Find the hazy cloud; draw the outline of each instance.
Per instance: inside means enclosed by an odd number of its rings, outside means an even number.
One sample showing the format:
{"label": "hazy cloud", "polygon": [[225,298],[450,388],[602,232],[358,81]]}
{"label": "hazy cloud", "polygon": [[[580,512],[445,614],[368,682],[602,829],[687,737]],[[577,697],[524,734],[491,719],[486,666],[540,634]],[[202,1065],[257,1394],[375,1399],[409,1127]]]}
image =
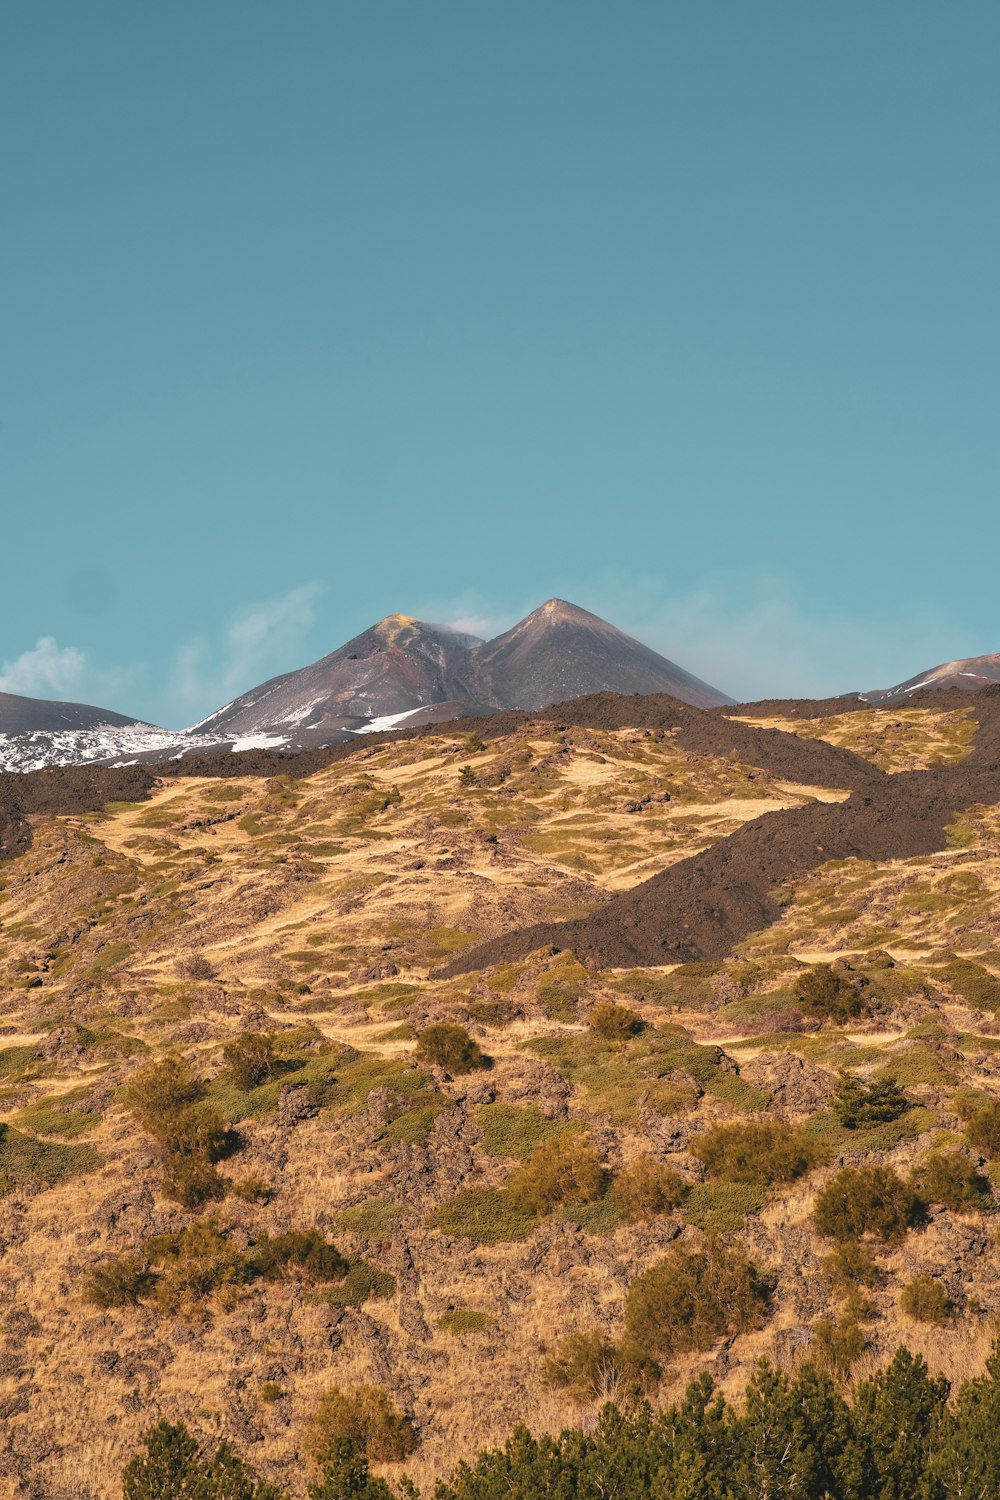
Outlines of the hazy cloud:
{"label": "hazy cloud", "polygon": [[60,647],[55,637],[46,636],[38,639],[34,647],[24,651],[16,659],[4,661],[0,670],[0,690],[26,696],[65,698],[79,689],[86,676],[87,666],[85,652],[72,646]]}
{"label": "hazy cloud", "polygon": [[919,621],[900,618],[897,624],[873,620],[861,612],[830,613],[808,610],[773,583],[764,583],[754,599],[736,598],[719,588],[706,588],[663,602],[623,600],[620,614],[609,617],[639,639],[715,686],[741,700],[774,697],[818,697],[894,684],[953,655],[971,654],[988,648],[971,643],[959,620],[926,609]]}
{"label": "hazy cloud", "polygon": [[261,679],[302,665],[295,654],[314,624],[320,585],[312,583],[295,587],[278,598],[240,608],[230,617],[218,642],[201,637],[182,644],[176,651],[170,673],[169,700],[181,718],[193,713],[205,716],[258,683]]}

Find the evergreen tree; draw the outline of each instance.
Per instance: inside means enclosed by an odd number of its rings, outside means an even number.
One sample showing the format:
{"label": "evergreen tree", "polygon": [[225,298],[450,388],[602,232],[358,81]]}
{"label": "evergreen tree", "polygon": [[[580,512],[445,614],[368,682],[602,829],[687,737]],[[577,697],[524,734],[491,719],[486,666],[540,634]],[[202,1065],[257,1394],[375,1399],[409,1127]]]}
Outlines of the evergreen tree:
{"label": "evergreen tree", "polygon": [[950,1500],[994,1500],[1000,1493],[1000,1341],[987,1362],[987,1372],[983,1377],[965,1382],[960,1388],[954,1412],[941,1435],[942,1440],[933,1464],[933,1471]]}
{"label": "evergreen tree", "polygon": [[947,1426],[947,1403],[950,1387],[946,1377],[931,1378],[924,1359],[900,1347],[891,1364],[857,1387],[853,1409],[854,1426],[860,1440],[866,1446],[872,1470],[871,1500],[945,1500],[946,1491],[931,1471],[931,1457],[936,1442],[943,1436]]}

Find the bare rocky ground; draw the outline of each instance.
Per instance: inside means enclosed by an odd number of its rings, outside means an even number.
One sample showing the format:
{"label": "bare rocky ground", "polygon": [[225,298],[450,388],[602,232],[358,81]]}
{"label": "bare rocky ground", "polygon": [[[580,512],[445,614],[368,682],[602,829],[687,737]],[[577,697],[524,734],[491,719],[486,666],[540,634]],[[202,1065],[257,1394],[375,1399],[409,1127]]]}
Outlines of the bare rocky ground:
{"label": "bare rocky ground", "polygon": [[[862,712],[834,703],[812,718],[777,704],[734,720],[658,700],[620,700],[423,731],[287,764],[188,767],[160,777],[144,768],[6,779],[0,789],[8,858],[0,867],[0,1191],[0,1493],[79,1500],[118,1496],[118,1472],[155,1416],[183,1417],[206,1442],[229,1436],[260,1470],[299,1493],[308,1421],[324,1388],[368,1382],[384,1386],[415,1421],[421,1444],[405,1466],[421,1486],[524,1421],[539,1431],[595,1416],[541,1379],[544,1356],[564,1334],[596,1324],[617,1336],[629,1283],[674,1240],[736,1235],[777,1278],[767,1326],[674,1362],[655,1399],[669,1399],[702,1368],[735,1392],[762,1353],[791,1366],[844,1301],[821,1268],[829,1248],[809,1220],[817,1192],[843,1163],[888,1163],[907,1173],[935,1150],[956,1148],[990,1170],[964,1133],[969,1107],[1000,1098],[1000,798],[992,767],[995,696]],[[931,1205],[923,1226],[880,1254],[882,1276],[850,1381],[906,1342],[955,1379],[979,1370],[1000,1310],[995,1221],[991,1202],[975,1213]],[[111,1256],[148,1256],[151,1238],[207,1223],[235,1254],[284,1229],[320,1229],[352,1263],[347,1281],[260,1280],[102,1309],[87,1300],[88,1276]],[[676,894],[772,829],[767,846],[850,815],[857,823],[856,848],[827,847],[765,867],[763,919],[740,919],[714,953],[655,963],[551,938],[568,930],[616,930],[615,910],[657,896],[647,922],[677,930]],[[220,1169],[230,1189],[222,1200],[189,1211],[162,1194],[163,1160],[125,1092],[138,1068],[171,1054],[185,1057],[239,1137]],[[802,1125],[820,1153],[808,1177],[756,1197],[710,1177],[688,1146],[711,1125],[763,1119]],[[604,1197],[523,1223],[505,1211],[503,1186],[531,1138],[586,1134],[609,1174]],[[841,1071],[867,1081],[891,1071],[914,1106],[890,1127],[846,1132],[830,1111]],[[680,1210],[632,1222],[614,1197],[614,1183],[639,1156],[675,1166],[693,1189]],[[414,1057],[419,1031],[437,1020],[463,1024],[491,1065],[456,1075]],[[274,1034],[280,1070],[248,1092],[233,1084],[221,1049],[245,1030]],[[826,963],[864,1002],[849,1021],[820,1021],[799,1001],[803,977]],[[913,1322],[899,1310],[901,1288],[923,1273],[941,1282],[954,1309],[947,1327]],[[627,1005],[647,1027],[632,1038],[602,1039],[587,1019],[605,1001]],[[718,882],[701,878],[697,921],[721,929]],[[934,839],[900,840],[900,827],[930,824]],[[906,812],[880,826],[874,805]],[[481,1314],[456,1334],[454,1312]]]}

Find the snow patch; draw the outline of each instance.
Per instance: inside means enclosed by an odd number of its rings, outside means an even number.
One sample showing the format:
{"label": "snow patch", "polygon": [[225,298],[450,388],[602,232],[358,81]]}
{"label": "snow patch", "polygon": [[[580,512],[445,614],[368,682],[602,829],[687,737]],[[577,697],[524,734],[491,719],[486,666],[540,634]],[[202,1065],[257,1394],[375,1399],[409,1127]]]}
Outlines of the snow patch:
{"label": "snow patch", "polygon": [[415,714],[421,712],[421,708],[417,708],[403,712],[374,718],[366,725],[350,732],[357,734],[363,734],[383,732],[390,730]]}

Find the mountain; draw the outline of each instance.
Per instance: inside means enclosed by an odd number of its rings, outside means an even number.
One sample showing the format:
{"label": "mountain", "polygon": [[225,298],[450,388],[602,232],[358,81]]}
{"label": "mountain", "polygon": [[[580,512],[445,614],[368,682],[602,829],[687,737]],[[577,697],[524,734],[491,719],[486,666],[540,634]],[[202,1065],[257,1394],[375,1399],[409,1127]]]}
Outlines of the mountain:
{"label": "mountain", "polygon": [[700,708],[720,706],[734,701],[602,619],[566,601],[552,598],[508,631],[475,650],[474,668],[481,698],[497,707],[534,710],[577,697],[608,690],[628,695],[666,693]]}
{"label": "mountain", "polygon": [[730,704],[730,698],[600,618],[568,602],[552,598],[509,630],[490,641],[400,614],[389,615],[320,660],[257,685],[185,731],[165,730],[100,709],[0,696],[0,770],[33,770],[45,765],[96,761],[164,761],[196,750],[309,749],[343,741],[352,735],[506,709],[536,710],[583,695],[610,691],[626,695],[666,694],[700,708]]}
{"label": "mountain", "polygon": [[200,735],[220,737],[257,735],[263,733],[303,736],[309,731],[350,731],[376,719],[399,715],[443,702],[470,703],[469,672],[471,652],[483,644],[478,638],[425,623],[401,614],[390,615],[314,664],[274,678],[246,692],[192,728]]}
{"label": "mountain", "polygon": [[504,634],[488,642],[398,613],[387,617],[319,661],[260,684],[192,728],[201,737],[224,738],[274,735],[311,745],[334,734],[392,726],[434,706],[434,717],[493,709],[536,709],[592,692],[667,693],[702,708],[733,701],[605,621],[563,600],[551,599]]}
{"label": "mountain", "polygon": [[40,732],[56,733],[92,729],[100,727],[122,727],[142,723],[136,719],[94,706],[76,703],[36,699],[0,691],[0,734]]}
{"label": "mountain", "polygon": [[972,691],[1000,682],[1000,652],[971,658],[948,661],[889,688],[866,691],[860,695],[864,701],[873,704],[890,704],[902,702],[920,690],[953,688]]}

